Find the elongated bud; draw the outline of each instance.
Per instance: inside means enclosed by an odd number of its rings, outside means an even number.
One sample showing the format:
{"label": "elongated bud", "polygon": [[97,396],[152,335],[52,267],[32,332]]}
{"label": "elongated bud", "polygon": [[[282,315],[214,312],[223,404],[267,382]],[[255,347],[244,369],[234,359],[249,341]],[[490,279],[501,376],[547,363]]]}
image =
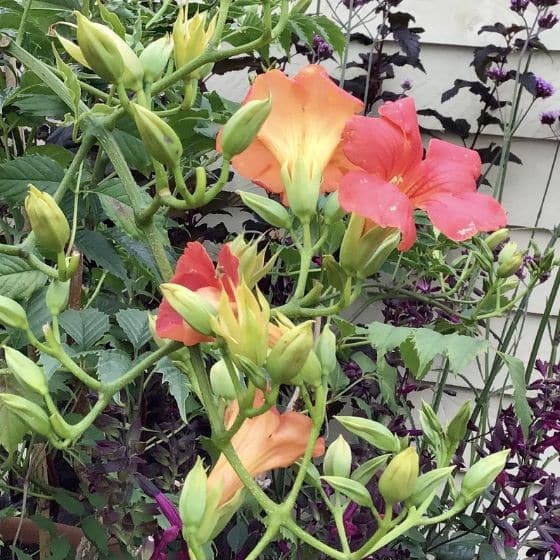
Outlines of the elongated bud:
{"label": "elongated bud", "polygon": [[231,251],[239,260],[239,273],[243,280],[249,288],[253,287],[266,275],[270,272],[276,261],[278,254],[274,255],[266,262],[266,248],[259,252],[258,245],[259,240],[247,242],[242,235],[238,235],[229,245]]}
{"label": "elongated bud", "polygon": [[329,445],[325,454],[323,466],[323,471],[325,475],[330,476],[349,477],[351,469],[352,457],[351,448],[342,435],[340,435],[333,443]]}
{"label": "elongated bud", "polygon": [[70,282],[69,280],[64,282],[53,280],[47,289],[46,300],[47,307],[53,316],[58,316],[61,312],[65,310],[69,300]]}
{"label": "elongated bud", "polygon": [[202,334],[207,335],[212,334],[211,319],[215,314],[216,310],[209,302],[196,292],[177,284],[166,283],[161,285],[160,289],[165,298],[171,306],[189,325]]}
{"label": "elongated bud", "polygon": [[[213,391],[216,396],[229,400],[234,400],[236,397],[235,387],[227,366],[224,360],[219,360],[210,368],[210,383]],[[236,369],[235,373],[239,378],[239,374]]]}
{"label": "elongated bud", "polygon": [[200,526],[206,508],[207,488],[207,477],[202,460],[199,456],[194,466],[188,474],[185,481],[179,500],[179,513],[185,530],[194,529]]}
{"label": "elongated bud", "polygon": [[70,228],[67,219],[53,197],[47,193],[42,192],[32,185],[29,185],[29,193],[25,200],[25,207],[32,229],[41,248],[51,252],[59,253],[63,251],[70,236]]}
{"label": "elongated bud", "polygon": [[336,342],[336,336],[331,329],[329,325],[326,325],[320,335],[317,342],[316,351],[324,373],[328,375],[336,368],[337,364],[336,351],[337,347]]}
{"label": "elongated bud", "polygon": [[413,493],[407,500],[407,504],[418,507],[428,498],[430,494],[438,489],[442,481],[448,477],[455,467],[451,466],[452,467],[447,467],[435,469],[419,476],[416,481]]}
{"label": "elongated bud", "polygon": [[180,140],[178,136],[175,132],[166,122],[151,111],[137,104],[131,103],[132,110],[135,122],[146,149],[153,158],[170,168],[175,167],[179,162],[183,152],[183,148]]}
{"label": "elongated bud", "polygon": [[466,473],[461,487],[461,494],[464,498],[467,504],[473,501],[486,490],[489,485],[493,483],[497,476],[504,470],[510,450],[504,450],[499,452],[491,454],[475,463]]}
{"label": "elongated bud", "polygon": [[15,328],[25,330],[28,328],[28,324],[27,315],[23,307],[15,301],[7,297],[0,295],[0,323],[7,327]]}
{"label": "elongated bud", "polygon": [[320,189],[322,178],[320,170],[315,169],[306,162],[303,156],[298,156],[292,169],[289,169],[287,163],[281,167],[281,176],[285,189],[289,205],[295,215],[304,223],[308,223],[317,211],[317,205],[320,193]]}
{"label": "elongated bud", "polygon": [[227,122],[222,131],[220,141],[224,158],[230,160],[235,156],[246,150],[256,137],[261,128],[268,117],[272,109],[272,99],[269,95],[269,99],[250,101],[237,110],[231,118]]}
{"label": "elongated bud", "polygon": [[449,424],[446,431],[447,436],[450,442],[457,444],[461,442],[467,431],[467,426],[471,411],[470,408],[470,402],[466,401],[461,407]]}
{"label": "elongated bud", "polygon": [[325,204],[323,208],[323,213],[325,221],[328,224],[341,220],[346,213],[339,205],[338,194],[337,192],[332,192],[327,198]]}
{"label": "elongated bud", "polygon": [[430,405],[424,401],[422,401],[422,406],[420,414],[420,419],[423,432],[425,437],[430,443],[432,447],[437,448],[441,445],[444,438],[444,431],[442,426],[434,411]]}
{"label": "elongated bud", "polygon": [[17,395],[5,393],[0,393],[0,404],[2,404],[15,414],[34,432],[40,435],[47,437],[51,434],[51,428],[47,414],[41,407],[29,400]]}
{"label": "elongated bud", "polygon": [[321,384],[322,378],[322,367],[315,351],[311,350],[305,363],[298,373],[290,382],[290,384],[299,385],[302,383],[306,383],[313,387],[317,387]]}
{"label": "elongated bud", "polygon": [[5,359],[9,368],[20,385],[25,389],[38,393],[43,396],[49,393],[46,378],[42,368],[19,351],[9,347],[4,347]]}
{"label": "elongated bud", "polygon": [[144,79],[148,82],[153,82],[161,77],[166,68],[173,51],[173,40],[170,34],[166,35],[146,46],[139,57],[144,73]]}
{"label": "elongated bud", "polygon": [[247,376],[252,384],[263,391],[267,389],[267,380],[261,367],[257,366],[254,362],[244,356],[240,355],[235,357],[240,365],[243,371]]}
{"label": "elongated bud", "polygon": [[355,274],[358,278],[365,278],[379,271],[392,251],[396,249],[400,241],[401,235],[399,230],[395,228],[382,228],[378,226],[369,227],[366,223],[365,219],[353,213],[342,241],[340,253],[340,263],[347,272]]}
{"label": "elongated bud", "polygon": [[513,242],[508,242],[500,252],[498,258],[498,267],[496,273],[498,277],[505,278],[514,274],[522,264],[524,255],[522,251],[518,251],[517,243]]}
{"label": "elongated bud", "polygon": [[285,332],[274,346],[271,351],[266,362],[266,368],[274,382],[279,384],[288,382],[297,375],[304,365],[313,346],[312,321],[308,321],[297,326]]}
{"label": "elongated bud", "polygon": [[395,435],[386,427],[382,424],[378,422],[364,418],[348,416],[336,416],[337,421],[349,431],[381,450],[396,453],[400,451],[400,443],[399,438]]}
{"label": "elongated bud", "polygon": [[393,504],[404,501],[412,495],[418,477],[419,469],[419,458],[414,448],[408,448],[394,457],[382,474],[379,480],[378,489],[386,503]]}
{"label": "elongated bud", "polygon": [[92,22],[79,12],[74,12],[77,20],[77,34],[78,44],[86,60],[95,73],[107,81],[113,83],[123,83],[125,87],[137,91],[143,87],[143,69],[139,59],[126,42],[107,26]]}
{"label": "elongated bud", "polygon": [[510,235],[510,232],[508,228],[503,228],[494,232],[486,237],[484,241],[490,250],[492,250],[501,243],[507,240]]}
{"label": "elongated bud", "polygon": [[238,193],[246,206],[247,206],[272,226],[280,228],[289,228],[292,221],[288,212],[285,207],[275,201],[263,196],[248,192],[238,191]]}

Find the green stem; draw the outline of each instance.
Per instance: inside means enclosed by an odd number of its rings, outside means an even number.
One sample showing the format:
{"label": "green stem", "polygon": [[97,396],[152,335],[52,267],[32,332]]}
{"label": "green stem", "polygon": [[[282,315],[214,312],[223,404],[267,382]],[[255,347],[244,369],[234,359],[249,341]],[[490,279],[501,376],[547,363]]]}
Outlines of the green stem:
{"label": "green stem", "polygon": [[343,552],[348,555],[351,553],[348,538],[347,536],[343,518],[345,508],[337,507],[334,511],[334,518],[339,537],[341,544]]}
{"label": "green stem", "polygon": [[232,0],[220,0],[220,4],[218,10],[218,15],[215,30],[210,42],[210,47],[218,47],[220,43],[223,33],[229,12]]}
{"label": "green stem", "polygon": [[25,30],[33,1],[34,0],[28,0],[25,4],[23,13],[21,18],[16,37],[16,44],[21,47],[24,38]]}
{"label": "green stem", "polygon": [[227,182],[229,175],[230,165],[230,161],[224,159],[222,166],[220,174],[216,183],[211,186],[206,192],[204,196],[202,205],[206,205],[210,202],[220,193]]}
{"label": "green stem", "polygon": [[295,291],[292,298],[297,301],[299,299],[304,295],[312,257],[313,257],[312,251],[313,247],[311,236],[311,231],[310,224],[306,222],[307,223],[303,223],[303,247],[300,253],[300,269]]}
{"label": "green stem", "polygon": [[306,543],[318,551],[321,552],[327,556],[336,560],[348,560],[348,555],[324,543],[320,540],[314,537],[308,532],[297,525],[292,519],[289,519],[284,522],[284,527],[292,533],[301,541]]}

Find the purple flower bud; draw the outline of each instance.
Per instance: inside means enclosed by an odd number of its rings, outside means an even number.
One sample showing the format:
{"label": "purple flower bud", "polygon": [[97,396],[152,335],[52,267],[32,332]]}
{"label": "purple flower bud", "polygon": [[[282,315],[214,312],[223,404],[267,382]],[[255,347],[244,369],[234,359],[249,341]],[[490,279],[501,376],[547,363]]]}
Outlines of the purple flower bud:
{"label": "purple flower bud", "polygon": [[554,13],[550,12],[538,18],[538,24],[541,29],[551,29],[558,21],[558,17]]}
{"label": "purple flower bud", "polygon": [[536,370],[544,376],[546,376],[548,371],[549,363],[546,361],[540,359],[536,359],[534,366]]}
{"label": "purple flower bud", "polygon": [[412,87],[412,82],[411,80],[407,78],[402,82],[401,87],[403,90],[404,91],[409,91]]}
{"label": "purple flower bud", "polygon": [[541,124],[546,125],[552,125],[556,121],[560,114],[560,112],[558,111],[548,111],[541,113],[540,118],[540,120]]}
{"label": "purple flower bud", "polygon": [[535,77],[535,98],[547,98],[553,95],[554,91],[553,85],[540,77]]}
{"label": "purple flower bud", "polygon": [[486,71],[486,76],[497,83],[501,83],[505,82],[508,78],[508,72],[503,68],[497,66],[493,66]]}
{"label": "purple flower bud", "polygon": [[321,60],[327,59],[331,57],[333,53],[333,49],[329,43],[319,35],[314,35],[312,47],[318,59]]}
{"label": "purple flower bud", "polygon": [[518,13],[523,13],[528,5],[529,4],[529,0],[511,0],[510,9]]}

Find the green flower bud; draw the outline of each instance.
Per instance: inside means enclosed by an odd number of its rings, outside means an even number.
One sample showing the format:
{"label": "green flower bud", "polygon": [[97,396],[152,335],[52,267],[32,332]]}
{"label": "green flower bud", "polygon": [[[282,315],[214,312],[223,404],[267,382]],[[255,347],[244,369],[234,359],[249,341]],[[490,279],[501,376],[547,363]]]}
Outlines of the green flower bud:
{"label": "green flower bud", "polygon": [[77,38],[79,47],[89,66],[101,77],[111,83],[123,83],[125,87],[137,91],[143,87],[143,69],[139,59],[126,42],[122,39],[107,26],[92,22],[79,12],[74,12],[77,20]]}
{"label": "green flower bud", "polygon": [[278,384],[287,383],[297,375],[303,367],[313,346],[312,321],[307,321],[285,332],[271,350],[266,362],[266,368],[274,382]]}
{"label": "green flower bud", "polygon": [[498,260],[497,276],[501,278],[506,278],[514,274],[520,267],[523,261],[524,253],[517,250],[517,243],[513,242],[508,242],[499,253]]}
{"label": "green flower bud", "polygon": [[449,424],[446,431],[447,436],[450,442],[457,444],[461,442],[466,434],[468,421],[471,413],[470,406],[470,402],[466,401],[461,407]]}
{"label": "green flower bud", "polygon": [[504,450],[499,452],[491,454],[475,463],[466,473],[461,486],[461,494],[464,498],[467,504],[472,502],[485,491],[488,486],[493,483],[497,476],[504,470],[510,450]]}
{"label": "green flower bud", "polygon": [[500,289],[502,294],[504,294],[508,292],[509,291],[516,290],[519,285],[519,280],[520,279],[515,276],[511,276],[508,278],[503,279],[503,281],[500,285]]}
{"label": "green flower bud", "polygon": [[338,194],[336,191],[328,195],[325,204],[323,208],[323,213],[325,221],[328,224],[341,220],[346,213],[340,206],[338,198]]}
{"label": "green flower bud", "polygon": [[2,404],[15,414],[34,432],[45,437],[49,437],[52,432],[48,417],[44,410],[36,404],[20,396],[6,393],[0,393],[0,404]]}
{"label": "green flower bud", "polygon": [[236,355],[235,359],[249,379],[252,384],[263,391],[267,389],[267,381],[264,375],[262,368],[256,365],[256,364],[246,357],[241,355]]}
{"label": "green flower bud", "polygon": [[20,385],[25,389],[38,393],[43,396],[49,393],[46,378],[42,368],[19,351],[9,347],[4,347],[5,359],[9,368]]}
{"label": "green flower bud", "polygon": [[46,303],[51,315],[58,316],[61,312],[65,310],[68,303],[70,290],[70,281],[61,282],[57,280],[53,280],[47,289],[46,298]]}
{"label": "green flower bud", "polygon": [[429,497],[431,493],[437,490],[443,479],[447,478],[454,469],[456,467],[447,467],[435,469],[419,476],[416,481],[413,493],[407,500],[407,505],[410,505],[418,507]]}
{"label": "green flower bud", "polygon": [[263,196],[248,192],[238,191],[243,203],[272,226],[280,228],[289,228],[291,224],[291,219],[289,214],[285,207],[275,201]]}
{"label": "green flower bud", "polygon": [[26,312],[20,304],[10,298],[0,295],[0,323],[8,327],[26,330],[28,327],[28,322]]}
{"label": "green flower bud", "polygon": [[236,111],[223,128],[220,139],[221,149],[225,159],[230,160],[235,156],[245,151],[254,140],[272,110],[272,99],[269,95],[268,99],[250,101]]}
{"label": "green flower bud", "polygon": [[170,168],[174,168],[179,162],[183,152],[181,141],[176,133],[166,122],[151,111],[137,104],[131,103],[132,112],[137,127],[146,149],[153,158]]}
{"label": "green flower bud", "polygon": [[386,503],[393,504],[404,501],[411,496],[414,491],[419,472],[419,459],[415,449],[410,447],[395,456],[384,471],[379,479],[378,488]]}
{"label": "green flower bud", "polygon": [[302,383],[306,383],[313,387],[317,387],[321,384],[322,376],[322,367],[316,353],[312,350],[311,350],[306,361],[300,371],[290,382],[291,384],[298,385]]}
{"label": "green flower bud", "polygon": [[183,524],[184,530],[195,529],[199,527],[204,515],[206,507],[207,495],[207,477],[202,460],[199,456],[194,466],[187,475],[179,500],[179,513]]}
{"label": "green flower bud", "polygon": [[215,314],[216,310],[209,302],[196,292],[177,284],[167,283],[160,285],[160,289],[165,298],[173,309],[193,328],[204,335],[208,335],[212,334],[211,319]]}
{"label": "green flower bud", "polygon": [[438,448],[442,445],[444,438],[444,431],[442,426],[434,411],[430,405],[423,400],[420,415],[420,420],[424,436],[433,448]]}
{"label": "green flower bud", "polygon": [[[224,360],[219,360],[211,367],[209,376],[212,389],[215,395],[228,400],[232,400],[236,399],[236,394],[235,387],[227,366]],[[239,376],[237,369],[234,373]]]}
{"label": "green flower bud", "polygon": [[70,228],[67,220],[64,214],[52,196],[47,193],[42,192],[32,185],[29,185],[29,193],[25,200],[25,208],[33,231],[39,245],[44,249],[55,253],[59,253],[63,251],[70,237]]}
{"label": "green flower bud", "polygon": [[323,471],[326,476],[337,476],[347,478],[349,477],[351,471],[352,457],[351,448],[342,435],[340,435],[333,443],[329,445],[325,454],[323,465]]}
{"label": "green flower bud", "polygon": [[331,329],[329,325],[326,325],[318,338],[316,350],[323,370],[327,375],[334,371],[338,364],[336,354],[337,345],[336,344],[336,336]]}
{"label": "green flower bud", "polygon": [[400,439],[381,423],[365,418],[349,416],[336,416],[337,421],[345,428],[352,433],[363,439],[380,450],[397,453],[401,450]]}
{"label": "green flower bud", "polygon": [[489,235],[485,238],[485,242],[489,249],[492,250],[501,243],[505,241],[509,237],[510,233],[509,228],[503,228],[496,231]]}
{"label": "green flower bud", "polygon": [[314,169],[310,162],[306,161],[303,156],[298,156],[291,170],[286,162],[281,168],[281,175],[289,205],[295,215],[304,223],[309,223],[310,219],[317,213],[317,204],[319,199],[322,176],[321,170]]}
{"label": "green flower bud", "polygon": [[144,79],[148,82],[152,82],[160,78],[164,71],[168,63],[173,50],[173,39],[169,33],[146,46],[140,55],[139,59],[144,71]]}

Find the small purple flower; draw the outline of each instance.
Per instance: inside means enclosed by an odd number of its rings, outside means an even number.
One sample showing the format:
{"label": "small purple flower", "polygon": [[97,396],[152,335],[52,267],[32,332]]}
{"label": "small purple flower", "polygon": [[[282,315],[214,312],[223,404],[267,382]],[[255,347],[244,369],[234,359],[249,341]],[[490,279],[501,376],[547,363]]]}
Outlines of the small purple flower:
{"label": "small purple flower", "polygon": [[541,29],[550,29],[555,26],[558,21],[558,17],[554,13],[550,12],[538,18],[538,24]]}
{"label": "small purple flower", "polygon": [[546,376],[548,371],[549,366],[549,362],[540,359],[536,359],[534,367],[541,375]]}
{"label": "small purple flower", "polygon": [[402,82],[401,87],[403,90],[404,91],[409,91],[412,87],[412,80],[411,80],[407,78]]}
{"label": "small purple flower", "polygon": [[558,118],[560,114],[560,112],[558,111],[548,111],[541,113],[540,118],[540,120],[541,124],[546,125],[553,125]]}
{"label": "small purple flower", "polygon": [[324,60],[329,58],[333,55],[333,50],[330,44],[321,36],[316,34],[313,38],[313,42],[312,47],[316,55],[319,60]]}
{"label": "small purple flower", "polygon": [[540,77],[535,77],[535,98],[547,98],[553,95],[554,91],[553,85]]}
{"label": "small purple flower", "polygon": [[342,2],[349,10],[351,7],[355,9],[364,5],[370,1],[372,0],[342,0]]}
{"label": "small purple flower", "polygon": [[508,73],[505,69],[498,66],[493,66],[486,71],[486,76],[497,83],[501,83],[505,82],[508,78]]}
{"label": "small purple flower", "polygon": [[511,0],[510,9],[518,13],[523,13],[527,7],[529,3],[529,0]]}

